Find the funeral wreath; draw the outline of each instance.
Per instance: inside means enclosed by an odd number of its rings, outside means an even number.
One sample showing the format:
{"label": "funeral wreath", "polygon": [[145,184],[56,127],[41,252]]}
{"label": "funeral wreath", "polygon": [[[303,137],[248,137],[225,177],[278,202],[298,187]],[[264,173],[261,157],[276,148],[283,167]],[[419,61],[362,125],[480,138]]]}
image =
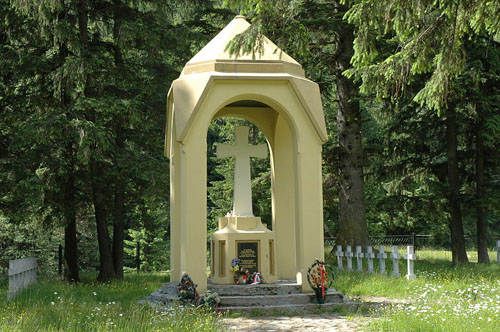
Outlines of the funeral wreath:
{"label": "funeral wreath", "polygon": [[314,291],[316,295],[317,303],[321,304],[325,303],[325,297],[327,289],[333,285],[334,275],[333,271],[329,265],[321,261],[316,260],[308,270],[307,273],[307,279],[309,284]]}

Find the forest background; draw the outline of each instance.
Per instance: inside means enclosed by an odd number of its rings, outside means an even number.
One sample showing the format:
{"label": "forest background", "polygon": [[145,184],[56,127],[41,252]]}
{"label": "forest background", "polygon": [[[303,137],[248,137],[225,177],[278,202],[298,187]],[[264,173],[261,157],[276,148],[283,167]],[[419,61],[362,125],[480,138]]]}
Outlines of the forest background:
{"label": "forest background", "polygon": [[[123,271],[135,265],[137,245],[143,270],[167,270],[169,262],[169,161],[163,156],[166,92],[185,64],[238,13],[245,14],[253,26],[230,46],[234,52],[258,51],[259,39],[264,34],[305,67],[306,76],[320,85],[329,137],[323,148],[325,236],[335,238],[338,244],[364,245],[370,242],[370,237],[412,233],[432,235],[432,246],[452,249],[454,264],[467,261],[465,249],[476,248],[480,262],[487,262],[486,250],[500,234],[500,6],[496,1],[476,1],[474,5],[459,1],[390,1],[256,0],[252,1],[164,0],[0,0],[0,272],[4,272],[10,259],[28,255],[37,255],[44,269],[55,271],[57,246],[64,246],[64,277],[78,282],[81,269],[98,269],[100,281],[123,277]],[[266,142],[259,129],[237,118],[214,119],[207,133],[208,175],[208,233],[215,231],[217,218],[232,210],[232,160],[215,158],[215,144],[232,140],[234,125],[248,124],[251,144]],[[271,228],[270,159],[256,159],[252,161],[252,183],[254,210]]]}

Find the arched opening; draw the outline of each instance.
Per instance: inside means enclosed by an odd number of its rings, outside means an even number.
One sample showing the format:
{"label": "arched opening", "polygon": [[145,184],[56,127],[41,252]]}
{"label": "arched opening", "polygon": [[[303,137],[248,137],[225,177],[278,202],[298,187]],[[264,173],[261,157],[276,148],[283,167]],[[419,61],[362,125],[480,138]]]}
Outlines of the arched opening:
{"label": "arched opening", "polygon": [[[218,144],[234,144],[235,137],[235,128],[239,126],[244,126],[249,127],[248,144],[253,146],[261,144],[268,144],[264,133],[255,125],[251,122],[241,117],[231,116],[225,116],[216,118],[212,120],[207,133],[207,230],[209,236],[216,230],[218,218],[227,214],[233,210],[234,182],[234,172],[235,162],[234,157],[224,158],[218,158],[216,152]],[[270,155],[268,151],[265,158],[250,158],[252,202],[253,215],[261,217],[263,223],[270,229],[272,229],[272,208],[271,185],[271,172]]]}
{"label": "arched opening", "polygon": [[[253,145],[267,143],[268,153],[266,159],[251,158],[252,184],[252,203],[254,215],[261,218],[262,222],[270,231],[274,231],[275,237],[269,247],[273,262],[272,274],[279,279],[295,279],[296,270],[295,219],[295,182],[296,166],[294,162],[297,135],[292,134],[287,115],[261,101],[253,99],[239,99],[233,98],[214,113],[207,131],[207,231],[208,237],[219,229],[219,218],[224,216],[232,209],[233,199],[232,187],[233,183],[234,158],[227,158],[221,159],[216,157],[216,145],[234,141],[235,126],[249,126],[248,144]],[[209,257],[210,269],[213,273],[217,268],[214,257]],[[208,251],[213,253],[217,243],[210,241]],[[221,261],[220,256],[216,261]]]}

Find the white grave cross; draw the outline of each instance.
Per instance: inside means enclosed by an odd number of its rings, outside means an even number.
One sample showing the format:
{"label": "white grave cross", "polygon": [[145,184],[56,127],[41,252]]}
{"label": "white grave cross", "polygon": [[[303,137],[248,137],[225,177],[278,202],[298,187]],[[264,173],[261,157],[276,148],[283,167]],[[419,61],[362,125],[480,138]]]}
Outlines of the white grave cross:
{"label": "white grave cross", "polygon": [[337,258],[338,268],[341,269],[343,268],[342,263],[342,258],[344,255],[344,253],[342,251],[342,247],[341,245],[337,245],[337,249],[336,254]]}
{"label": "white grave cross", "polygon": [[417,258],[414,252],[414,246],[407,246],[407,255],[406,253],[405,257],[407,260],[407,273],[406,278],[409,280],[414,280],[416,277],[414,273],[414,262]]}
{"label": "white grave cross", "polygon": [[494,250],[497,251],[497,264],[500,264],[500,240],[497,240],[496,243],[496,248],[495,246]]}
{"label": "white grave cross", "polygon": [[252,204],[250,165],[250,157],[266,158],[267,154],[267,148],[266,144],[262,144],[253,146],[248,144],[248,137],[249,127],[243,126],[235,127],[235,145],[221,144],[217,144],[217,157],[220,158],[235,157],[234,180],[233,213],[236,216],[248,216],[253,217]]}
{"label": "white grave cross", "polygon": [[356,255],[357,267],[357,271],[362,272],[363,270],[363,263],[362,258],[363,260],[364,254],[363,255],[362,250],[361,246],[356,246]]}
{"label": "white grave cross", "polygon": [[377,257],[379,258],[379,261],[380,273],[385,273],[385,259],[387,258],[387,254],[385,253],[385,249],[383,245],[380,245]]}
{"label": "white grave cross", "polygon": [[365,256],[367,259],[367,263],[368,273],[373,273],[373,259],[375,258],[375,254],[373,252],[372,246],[367,246],[367,251],[365,255]]}
{"label": "white grave cross", "polygon": [[392,252],[390,255],[390,257],[393,261],[393,271],[391,275],[391,276],[395,277],[399,277],[400,275],[399,268],[399,264],[398,262],[401,257],[401,256],[398,251],[398,246],[393,246],[392,248]]}
{"label": "white grave cross", "polygon": [[352,271],[352,264],[353,252],[351,250],[351,246],[346,246],[346,251],[345,255],[347,264],[347,270],[348,272]]}

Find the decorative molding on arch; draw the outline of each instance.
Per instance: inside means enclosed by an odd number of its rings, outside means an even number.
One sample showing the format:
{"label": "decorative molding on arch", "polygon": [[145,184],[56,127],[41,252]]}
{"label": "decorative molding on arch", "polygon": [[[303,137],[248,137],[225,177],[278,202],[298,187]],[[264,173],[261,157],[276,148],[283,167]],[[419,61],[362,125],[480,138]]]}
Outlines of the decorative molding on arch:
{"label": "decorative molding on arch", "polygon": [[[267,82],[271,85],[277,82],[287,82],[297,97],[316,131],[321,142],[326,142],[328,139],[321,101],[319,88],[317,84],[309,80],[286,74],[275,75],[267,74],[226,74],[210,73],[199,75],[191,75],[175,80],[169,92],[167,108],[166,147],[165,155],[169,157],[169,148],[171,145],[170,139],[174,139],[179,142],[182,142],[186,136],[191,124],[199,111],[205,97],[218,81],[229,80],[247,81],[249,84],[253,81],[260,81]],[[238,100],[238,95],[230,96],[224,102],[219,109],[213,110],[214,114],[227,104],[227,100],[232,99]],[[175,125],[176,138],[169,134],[172,130],[171,125]],[[269,96],[263,96],[255,101],[262,101],[267,104],[265,99],[269,99]],[[280,104],[279,98],[270,98],[274,103]]]}

